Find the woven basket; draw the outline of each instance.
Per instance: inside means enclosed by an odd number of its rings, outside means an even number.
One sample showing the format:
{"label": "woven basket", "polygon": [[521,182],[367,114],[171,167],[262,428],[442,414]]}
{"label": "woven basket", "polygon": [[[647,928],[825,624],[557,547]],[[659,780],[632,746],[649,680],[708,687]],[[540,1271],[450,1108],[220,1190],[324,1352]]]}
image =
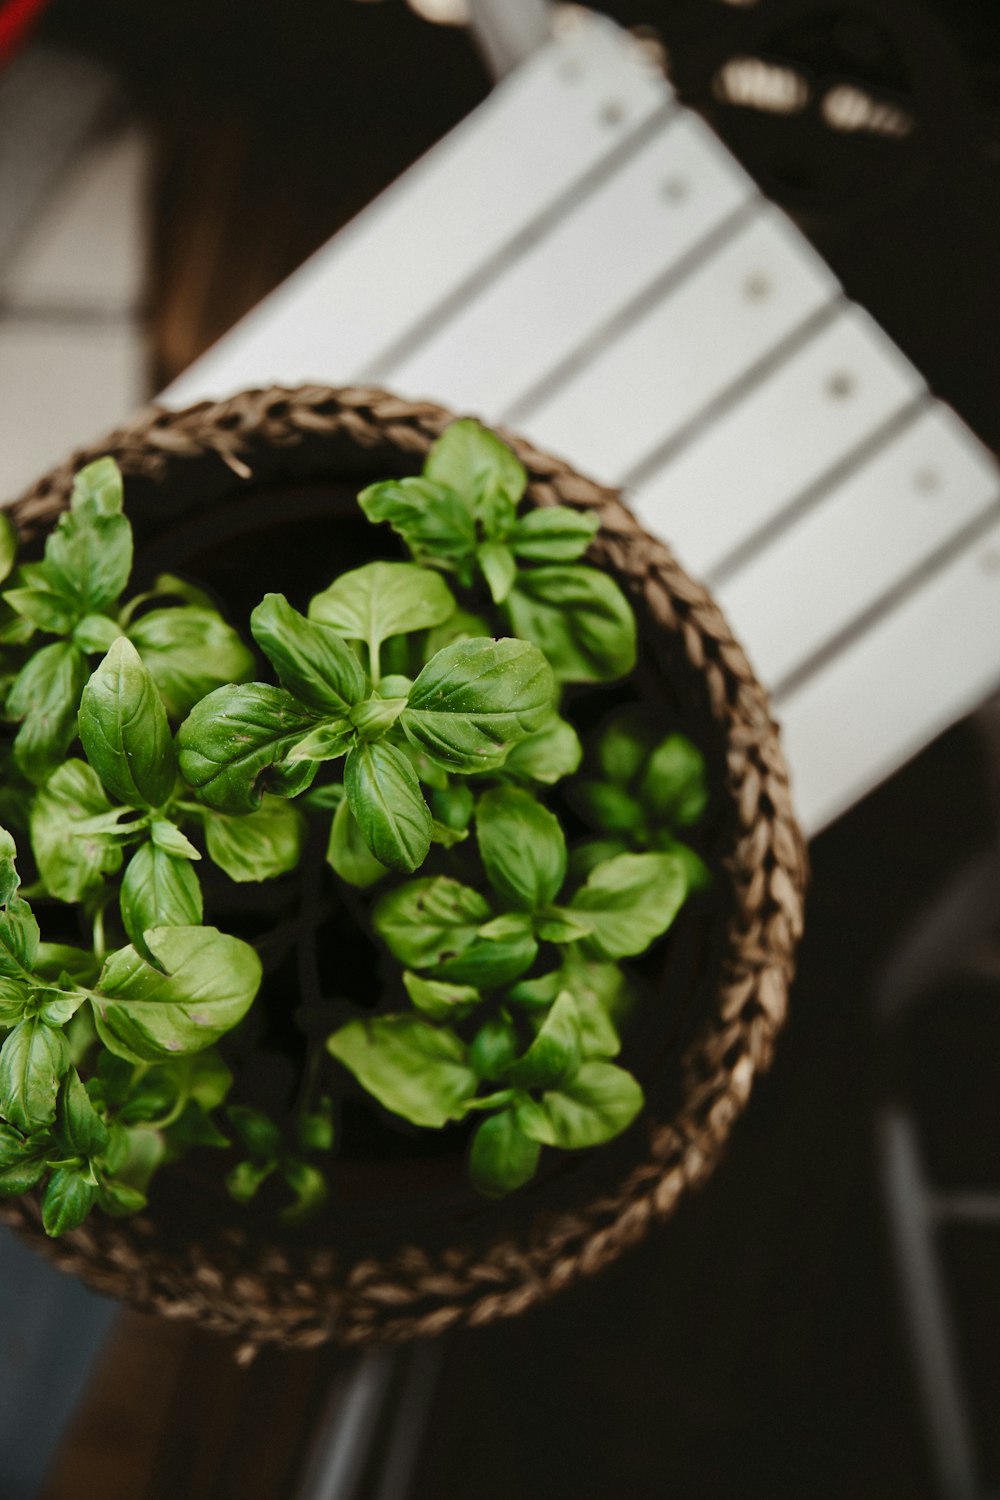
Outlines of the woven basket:
{"label": "woven basket", "polygon": [[[636,607],[649,687],[689,709],[717,778],[714,916],[700,917],[674,945],[673,976],[688,998],[668,1037],[645,1040],[638,1068],[647,1092],[647,1110],[624,1136],[597,1152],[582,1153],[504,1203],[447,1195],[426,1212],[412,1189],[378,1216],[329,1213],[319,1238],[249,1228],[224,1209],[179,1235],[176,1214],[151,1209],[131,1220],[110,1220],[99,1214],[57,1242],[44,1238],[34,1198],[4,1201],[2,1216],[32,1239],[58,1266],[134,1306],[238,1336],[247,1352],[266,1342],[303,1347],[324,1342],[400,1341],[512,1315],[613,1260],[711,1172],[784,1023],[807,872],[803,841],[791,807],[785,763],[763,691],[709,594],[682,571],[666,547],[646,534],[616,496],[521,440],[510,439],[528,472],[532,501],[594,508],[603,523],[589,557],[617,577]],[[98,454],[114,454],[128,479],[129,509],[141,540],[186,514],[190,529],[209,524],[220,506],[229,514],[278,486],[357,488],[377,477],[418,471],[426,449],[453,417],[435,405],[404,401],[375,389],[302,388],[261,390],[179,412],[151,409],[42,479],[11,511],[24,537],[37,543],[67,503],[75,470]]]}

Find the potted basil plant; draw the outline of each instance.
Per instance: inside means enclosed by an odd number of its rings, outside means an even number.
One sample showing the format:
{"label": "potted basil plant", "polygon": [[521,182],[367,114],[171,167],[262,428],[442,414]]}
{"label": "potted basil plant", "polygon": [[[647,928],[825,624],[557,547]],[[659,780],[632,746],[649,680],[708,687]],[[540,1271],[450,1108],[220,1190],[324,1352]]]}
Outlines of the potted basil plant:
{"label": "potted basil plant", "polygon": [[[628,1038],[660,1035],[664,940],[689,897],[719,910],[709,774],[677,705],[637,690],[637,616],[613,571],[589,560],[602,518],[586,505],[531,502],[526,467],[508,444],[474,420],[441,421],[420,468],[363,484],[351,524],[370,560],[343,569],[331,554],[322,588],[292,597],[269,589],[242,620],[198,582],[135,565],[127,442],[75,469],[68,505],[48,532],[31,540],[31,508],[14,511],[30,539],[23,553],[9,521],[0,537],[3,718],[0,854],[0,1190],[14,1219],[120,1262],[128,1244],[103,1226],[134,1219],[141,1244],[180,1242],[204,1285],[221,1276],[203,1242],[222,1232],[238,1265],[249,1244],[332,1247],[336,1298],[251,1337],[314,1338],[338,1331],[345,1277],[358,1279],[358,1243],[381,1244],[386,1220],[351,1221],[367,1156],[386,1153],[405,1176],[410,1235],[419,1233],[421,1188],[406,1163],[430,1163],[435,1193],[488,1238],[503,1221],[469,1205],[513,1198],[526,1225],[575,1182],[561,1164],[636,1131],[644,1108],[643,1055]],[[113,1288],[161,1307],[175,1293],[124,1288],[116,1270]],[[194,1238],[179,1224],[194,1197],[202,1204]],[[228,1306],[219,1327],[247,1321]]]}

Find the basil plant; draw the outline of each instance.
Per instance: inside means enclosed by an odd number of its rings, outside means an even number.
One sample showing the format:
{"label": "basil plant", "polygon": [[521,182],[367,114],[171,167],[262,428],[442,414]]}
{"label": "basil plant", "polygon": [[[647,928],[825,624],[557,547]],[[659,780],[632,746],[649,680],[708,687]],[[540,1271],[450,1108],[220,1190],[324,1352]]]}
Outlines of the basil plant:
{"label": "basil plant", "polygon": [[[134,545],[117,464],[105,457],[78,473],[70,505],[36,558],[19,562],[15,531],[0,517],[0,699],[5,727],[0,758],[0,1194],[40,1193],[44,1226],[54,1236],[80,1225],[91,1211],[130,1215],[145,1206],[156,1170],[185,1156],[218,1165],[232,1198],[298,1223],[335,1194],[341,1116],[368,1099],[373,1127],[466,1130],[471,1183],[485,1195],[505,1195],[533,1178],[544,1150],[595,1147],[630,1127],[644,1104],[641,1086],[621,1061],[621,1027],[639,991],[635,967],[709,875],[689,840],[708,803],[702,757],[689,740],[634,708],[603,715],[599,695],[631,675],[636,659],[636,620],[617,583],[582,559],[598,527],[591,512],[525,506],[526,473],[509,447],[474,421],[457,421],[433,445],[421,475],[372,485],[359,498],[377,552],[387,524],[410,560],[377,560],[336,577],[301,608],[271,592],[252,610],[245,639],[202,590],[168,575],[129,595]],[[318,962],[297,965],[304,992],[289,1004],[287,955],[305,911],[313,912]],[[281,1086],[260,1087],[257,1065],[278,1049]],[[599,731],[586,753],[572,721],[577,703]],[[332,978],[319,960],[349,934]]]}

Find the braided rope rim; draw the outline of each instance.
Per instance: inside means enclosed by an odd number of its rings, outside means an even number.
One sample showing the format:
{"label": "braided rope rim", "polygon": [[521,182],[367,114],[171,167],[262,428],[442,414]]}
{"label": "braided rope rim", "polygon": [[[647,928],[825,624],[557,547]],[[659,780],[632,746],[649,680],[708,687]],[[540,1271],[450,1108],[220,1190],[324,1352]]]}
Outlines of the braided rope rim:
{"label": "braided rope rim", "polygon": [[[580,1277],[603,1268],[673,1211],[685,1190],[702,1182],[714,1168],[759,1072],[769,1067],[776,1035],[784,1022],[808,874],[804,841],[792,810],[786,767],[764,692],[710,594],[685,574],[666,546],[646,534],[616,496],[515,436],[506,434],[527,469],[535,503],[581,505],[597,510],[602,525],[590,556],[613,571],[632,596],[642,595],[656,628],[670,634],[704,683],[709,711],[726,738],[725,796],[731,806],[734,836],[724,867],[733,895],[714,1007],[685,1053],[680,1106],[671,1120],[646,1119],[639,1156],[616,1188],[575,1209],[539,1216],[521,1237],[501,1237],[485,1248],[458,1244],[436,1252],[412,1244],[344,1266],[333,1249],[274,1245],[251,1253],[244,1236],[232,1233],[215,1243],[165,1251],[150,1220],[93,1220],[59,1241],[48,1241],[40,1230],[38,1204],[30,1198],[4,1203],[2,1216],[35,1241],[58,1266],[139,1308],[240,1337],[247,1356],[265,1341],[306,1348],[332,1339],[351,1344],[428,1336],[518,1313]],[[433,403],[402,400],[379,389],[309,387],[257,390],[179,411],[148,407],[104,440],[79,451],[15,502],[10,512],[25,536],[47,529],[67,503],[75,470],[96,456],[114,454],[125,473],[161,482],[187,460],[216,455],[240,476],[248,476],[247,456],[337,436],[366,449],[387,445],[418,461],[454,415]]]}

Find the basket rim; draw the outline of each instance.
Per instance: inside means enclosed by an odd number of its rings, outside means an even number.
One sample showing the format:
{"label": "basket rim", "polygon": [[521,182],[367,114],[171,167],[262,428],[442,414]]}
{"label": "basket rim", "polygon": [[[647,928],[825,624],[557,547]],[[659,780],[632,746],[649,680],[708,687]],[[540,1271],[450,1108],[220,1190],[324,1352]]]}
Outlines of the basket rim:
{"label": "basket rim", "polygon": [[[584,506],[597,511],[602,522],[592,554],[642,597],[656,628],[669,632],[706,687],[707,702],[727,744],[724,794],[734,818],[734,840],[725,865],[734,898],[714,1001],[682,1059],[682,1103],[672,1119],[646,1119],[641,1156],[612,1193],[602,1192],[580,1208],[542,1215],[524,1237],[433,1251],[414,1243],[346,1265],[333,1250],[272,1245],[251,1260],[246,1239],[231,1232],[212,1248],[193,1241],[183,1257],[163,1253],[147,1220],[93,1220],[57,1242],[45,1237],[32,1199],[4,1200],[0,1216],[34,1240],[56,1265],[144,1310],[185,1318],[240,1337],[248,1352],[266,1341],[302,1347],[326,1342],[397,1341],[516,1313],[611,1261],[674,1210],[686,1190],[704,1181],[719,1161],[734,1123],[746,1106],[756,1075],[770,1065],[775,1038],[785,1019],[807,880],[805,842],[792,808],[785,761],[764,691],[709,592],[686,574],[665,544],[646,534],[616,493],[499,427],[525,466],[534,503]],[[124,474],[162,484],[191,460],[217,457],[227,485],[261,477],[261,463],[280,466],[307,441],[335,441],[363,449],[386,447],[416,462],[456,415],[433,402],[405,400],[375,387],[263,387],[178,410],[152,405],[103,439],[76,452],[12,504],[9,512],[26,538],[44,531],[66,506],[76,469],[103,453],[117,457]]]}

